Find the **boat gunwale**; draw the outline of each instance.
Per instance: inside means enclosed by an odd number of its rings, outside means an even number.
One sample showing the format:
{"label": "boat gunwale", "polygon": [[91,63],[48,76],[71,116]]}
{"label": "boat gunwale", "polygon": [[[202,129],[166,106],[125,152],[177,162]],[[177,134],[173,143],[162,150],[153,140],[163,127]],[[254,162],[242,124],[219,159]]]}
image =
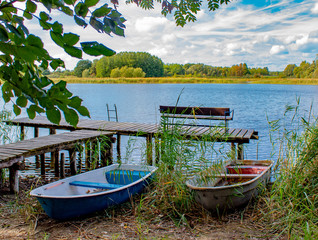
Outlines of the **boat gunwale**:
{"label": "boat gunwale", "polygon": [[[208,186],[203,187],[195,186],[190,183],[189,182],[193,179],[198,177],[196,176],[192,177],[192,178],[187,180],[186,183],[187,187],[188,187],[193,190],[199,191],[218,190],[223,190],[240,187],[245,187],[243,186],[249,185],[255,182],[262,177],[269,171],[270,171],[273,165],[273,161],[269,160],[265,160],[270,164],[266,167],[268,168],[262,172],[262,173],[248,181],[241,183],[234,184],[230,185],[222,186],[216,186],[206,187]],[[222,178],[217,176],[214,178]]]}
{"label": "boat gunwale", "polygon": [[[73,195],[66,196],[52,195],[46,195],[37,193],[33,193],[37,191],[36,190],[53,185],[53,183],[57,184],[61,182],[65,183],[69,183],[72,181],[68,181],[71,179],[79,175],[76,175],[72,176],[56,181],[43,185],[35,189],[30,192],[30,195],[39,198],[61,199],[74,199],[88,197],[96,197],[98,196],[112,194],[112,193],[121,191],[138,184],[148,179],[158,168],[154,166],[143,165],[123,164],[112,164],[112,165],[101,168],[96,169],[91,171],[100,170],[100,171],[103,169],[111,166],[112,168],[108,171],[116,170],[114,169],[125,170],[133,170],[131,169],[120,169],[121,166],[127,167],[132,166],[141,168],[145,167],[146,172],[147,168],[151,171],[150,172],[136,181],[134,181],[131,183],[118,188],[104,191],[95,192],[87,194]],[[74,187],[81,187],[79,186],[71,186]],[[90,171],[83,173],[89,173]],[[132,169],[135,170],[137,169]],[[105,173],[107,172],[106,170]]]}

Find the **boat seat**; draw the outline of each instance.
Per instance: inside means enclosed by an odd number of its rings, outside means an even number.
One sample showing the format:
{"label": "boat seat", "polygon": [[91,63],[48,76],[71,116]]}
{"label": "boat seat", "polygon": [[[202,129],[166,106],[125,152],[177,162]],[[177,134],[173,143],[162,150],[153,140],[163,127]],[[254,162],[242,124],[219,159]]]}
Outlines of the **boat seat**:
{"label": "boat seat", "polygon": [[147,171],[139,171],[121,170],[116,170],[114,171],[106,172],[106,178],[109,183],[114,184],[123,184],[123,185],[132,183],[133,182],[137,181],[145,176],[151,172]]}
{"label": "boat seat", "polygon": [[119,188],[125,186],[125,185],[114,184],[104,183],[94,182],[78,181],[73,181],[69,183],[70,185],[84,187],[98,188],[105,189],[114,189]]}
{"label": "boat seat", "polygon": [[228,178],[255,178],[261,175],[259,174],[218,174],[213,177]]}

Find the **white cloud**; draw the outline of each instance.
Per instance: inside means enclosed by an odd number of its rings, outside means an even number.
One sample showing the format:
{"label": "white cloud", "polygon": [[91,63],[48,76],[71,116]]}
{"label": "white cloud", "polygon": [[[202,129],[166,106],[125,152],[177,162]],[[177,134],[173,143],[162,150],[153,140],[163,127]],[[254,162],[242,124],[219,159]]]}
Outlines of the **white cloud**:
{"label": "white cloud", "polygon": [[[230,66],[244,61],[250,66],[268,67],[272,70],[283,69],[289,63],[304,60],[311,61],[316,57],[312,50],[317,48],[317,16],[311,13],[318,13],[318,0],[311,0],[300,2],[285,0],[280,0],[273,4],[269,0],[264,7],[257,7],[251,4],[247,5],[242,1],[235,1],[211,13],[204,8],[197,13],[198,22],[190,23],[183,27],[176,27],[171,14],[166,18],[161,15],[161,5],[157,2],[154,10],[146,11],[132,4],[120,4],[118,9],[127,20],[125,34],[125,38],[116,36],[110,37],[105,34],[97,33],[92,27],[82,28],[77,26],[69,19],[64,21],[64,31],[78,33],[81,37],[81,41],[97,41],[118,52],[123,51],[142,51],[151,53],[161,58],[166,63],[185,63],[185,62],[210,64],[216,66]],[[67,69],[73,69],[78,60],[70,57],[60,48],[55,46],[52,42],[48,32],[44,31],[46,37],[41,37],[51,55],[60,57],[65,61]],[[35,34],[42,32],[36,23],[29,26]],[[84,55],[83,58],[92,60],[97,58]]]}
{"label": "white cloud", "polygon": [[317,14],[318,12],[318,3],[317,1],[312,9],[311,8],[312,13],[313,13]]}
{"label": "white cloud", "polygon": [[162,39],[163,43],[168,43],[176,41],[176,37],[175,34],[171,33],[173,34],[164,34],[162,37]]}
{"label": "white cloud", "polygon": [[285,52],[286,48],[285,46],[281,45],[274,45],[270,50],[270,54],[273,55],[274,55]]}
{"label": "white cloud", "polygon": [[164,28],[168,21],[166,18],[162,17],[143,17],[145,18],[138,19],[136,20],[135,27],[138,32],[150,32],[157,31],[161,28]]}
{"label": "white cloud", "polygon": [[296,45],[302,45],[307,44],[309,39],[308,40],[308,35],[305,35],[300,38],[301,39],[296,40]]}

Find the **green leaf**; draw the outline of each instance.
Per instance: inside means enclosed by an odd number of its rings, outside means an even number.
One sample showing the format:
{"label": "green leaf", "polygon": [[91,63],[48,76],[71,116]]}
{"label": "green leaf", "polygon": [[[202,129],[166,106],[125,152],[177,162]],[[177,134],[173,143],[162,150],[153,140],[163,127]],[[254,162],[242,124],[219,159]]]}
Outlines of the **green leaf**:
{"label": "green leaf", "polygon": [[37,9],[37,5],[31,1],[29,0],[27,0],[26,5],[26,11],[30,12],[31,13],[35,13]]}
{"label": "green leaf", "polygon": [[93,14],[93,16],[98,18],[106,16],[111,10],[112,9],[108,7],[108,4],[104,4],[103,6],[93,11],[92,16]]}
{"label": "green leaf", "polygon": [[11,32],[20,38],[22,37],[19,31],[18,32],[18,28],[17,30],[13,25],[9,24],[5,24],[6,26],[10,31]]}
{"label": "green leaf", "polygon": [[90,114],[88,110],[85,106],[81,106],[76,109],[82,116],[85,116],[90,117]]}
{"label": "green leaf", "polygon": [[46,13],[42,11],[42,13],[41,11],[39,15],[41,20],[45,22],[49,20],[50,22],[51,18],[47,13]]}
{"label": "green leaf", "polygon": [[0,26],[0,41],[1,41],[5,42],[9,40],[8,34],[6,30],[4,29],[3,28],[1,24]]}
{"label": "green leaf", "polygon": [[102,33],[104,30],[103,31],[104,27],[103,23],[98,20],[94,17],[91,17],[90,20],[90,22],[89,22],[92,27],[100,33]]}
{"label": "green leaf", "polygon": [[102,44],[99,43],[95,41],[93,42],[83,42],[81,43],[82,49],[86,54],[93,56],[98,56],[102,55],[107,56],[111,56],[117,53],[111,49],[108,48]]}
{"label": "green leaf", "polygon": [[18,23],[18,24],[21,28],[23,32],[27,35],[29,35],[29,30],[25,27],[23,23],[24,19],[25,18],[19,17],[15,15],[13,18],[14,21]]}
{"label": "green leaf", "polygon": [[75,96],[70,99],[70,103],[68,105],[71,107],[76,109],[81,106],[81,104],[83,100],[77,96]]}
{"label": "green leaf", "polygon": [[61,115],[60,110],[55,107],[48,109],[46,109],[46,115],[49,121],[50,121],[55,124],[59,124],[61,119]]}
{"label": "green leaf", "polygon": [[122,15],[118,12],[119,11],[113,10],[112,9],[111,14],[108,15],[109,17],[114,18],[118,18]]}
{"label": "green leaf", "polygon": [[26,19],[31,20],[33,18],[31,14],[29,12],[25,11],[24,11],[23,15]]}
{"label": "green leaf", "polygon": [[43,44],[42,40],[38,37],[36,36],[31,34],[31,35],[28,36],[26,40],[26,44],[30,46],[38,47],[39,48],[43,48]]}
{"label": "green leaf", "polygon": [[50,30],[50,35],[52,40],[58,45],[61,47],[65,46],[64,45],[64,43],[63,36],[61,34],[51,31]]}
{"label": "green leaf", "polygon": [[73,6],[75,4],[76,0],[64,0],[64,2],[68,5],[72,5]]}
{"label": "green leaf", "polygon": [[85,2],[83,3],[85,3],[87,7],[91,7],[96,5],[99,1],[100,0],[85,0]]}
{"label": "green leaf", "polygon": [[63,25],[56,21],[52,26],[53,31],[56,33],[62,34],[63,32]]}
{"label": "green leaf", "polygon": [[70,46],[73,46],[74,45],[79,41],[80,37],[78,35],[71,33],[66,33],[63,35],[64,43]]}
{"label": "green leaf", "polygon": [[82,52],[79,48],[65,45],[64,48],[65,52],[69,54],[70,56],[75,57],[81,59],[82,57]]}
{"label": "green leaf", "polygon": [[78,114],[77,114],[75,110],[71,109],[66,110],[68,111],[64,111],[65,120],[70,124],[73,126],[76,126],[79,120]]}
{"label": "green leaf", "polygon": [[75,11],[76,15],[81,16],[84,18],[85,18],[88,12],[88,8],[84,3],[80,2],[75,6]]}
{"label": "green leaf", "polygon": [[124,38],[124,29],[120,28],[116,26],[115,28],[115,32],[114,33],[119,36],[123,36]]}
{"label": "green leaf", "polygon": [[52,80],[51,81],[48,77],[44,76],[45,77],[41,77],[40,80],[41,86],[42,88],[46,87],[51,84],[53,83]]}
{"label": "green leaf", "polygon": [[74,14],[74,19],[77,25],[82,26],[85,28],[86,28],[88,24],[82,19],[75,15]]}
{"label": "green leaf", "polygon": [[36,112],[34,106],[36,105],[32,105],[28,108],[27,109],[27,113],[30,119],[34,119],[36,115]]}
{"label": "green leaf", "polygon": [[16,104],[21,107],[26,107],[28,101],[26,97],[22,96],[19,96],[16,101]]}
{"label": "green leaf", "polygon": [[66,15],[73,16],[74,14],[73,15],[73,10],[66,6],[61,6],[61,11],[65,13]]}
{"label": "green leaf", "polygon": [[65,67],[64,61],[63,61],[60,59],[53,59],[50,64],[50,66],[51,66],[53,70],[55,70],[59,67]]}
{"label": "green leaf", "polygon": [[15,103],[13,106],[13,110],[16,116],[20,115],[21,114],[21,110]]}

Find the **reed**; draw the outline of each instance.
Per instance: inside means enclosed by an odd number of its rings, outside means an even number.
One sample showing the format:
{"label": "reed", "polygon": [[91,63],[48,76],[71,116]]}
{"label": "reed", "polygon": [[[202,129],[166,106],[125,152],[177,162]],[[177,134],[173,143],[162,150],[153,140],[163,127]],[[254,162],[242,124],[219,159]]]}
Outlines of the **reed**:
{"label": "reed", "polygon": [[291,118],[292,122],[288,126],[295,126],[289,131],[285,124],[280,125],[282,121],[274,121],[270,122],[273,133],[278,133],[278,139],[273,140],[276,143],[280,142],[279,158],[275,168],[275,180],[271,189],[263,199],[266,203],[266,208],[263,213],[264,218],[268,220],[273,230],[279,232],[283,235],[287,235],[291,239],[318,239],[318,130],[317,119],[311,116],[307,118],[298,115],[298,104],[294,107],[288,106],[285,113],[293,111]]}
{"label": "reed", "polygon": [[194,200],[194,196],[185,183],[188,178],[202,171],[202,169],[208,168],[215,163],[224,161],[231,156],[225,153],[230,149],[224,146],[227,143],[217,144],[212,139],[204,138],[200,140],[186,139],[183,133],[187,130],[182,126],[183,122],[170,122],[166,119],[162,119],[161,124],[161,132],[159,136],[155,136],[158,142],[157,152],[158,150],[160,157],[157,162],[158,169],[150,191],[143,196],[138,207],[138,214],[144,218],[148,218],[154,221],[159,222],[165,219],[173,220],[176,225],[188,225],[190,220],[199,221],[205,219],[207,212]]}

